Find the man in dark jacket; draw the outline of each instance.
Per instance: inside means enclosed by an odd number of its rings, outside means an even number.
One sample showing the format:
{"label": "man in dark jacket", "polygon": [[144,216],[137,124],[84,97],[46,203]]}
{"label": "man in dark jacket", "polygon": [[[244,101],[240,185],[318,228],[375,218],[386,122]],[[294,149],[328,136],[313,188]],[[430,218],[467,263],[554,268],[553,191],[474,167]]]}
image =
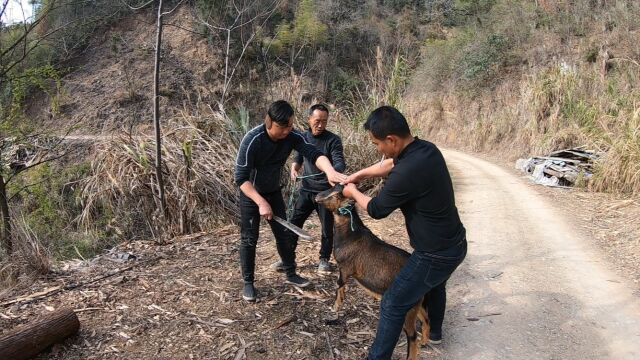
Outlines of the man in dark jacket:
{"label": "man in dark jacket", "polygon": [[246,301],[256,301],[256,294],[254,283],[255,261],[256,248],[259,232],[260,216],[268,221],[276,239],[277,250],[282,260],[286,274],[286,282],[299,287],[309,286],[309,281],[296,274],[294,238],[291,232],[273,220],[273,216],[285,217],[285,206],[281,192],[280,175],[285,162],[294,149],[301,153],[326,174],[329,181],[336,183],[344,181],[346,176],[334,170],[329,159],[308,142],[301,133],[293,129],[294,110],[284,99],[271,103],[263,124],[249,131],[244,137],[240,145],[236,163],[235,180],[240,189],[241,238],[239,250],[242,274],[244,282],[243,297]]}
{"label": "man in dark jacket", "polygon": [[[415,249],[406,264],[382,298],[380,317],[375,340],[368,354],[369,360],[390,359],[403,326],[406,313],[426,295],[431,330],[430,339],[434,344],[441,341],[446,298],[445,286],[448,279],[465,257],[467,249],[466,232],[456,208],[452,182],[443,156],[434,144],[411,136],[410,129],[404,116],[393,107],[384,106],[372,111],[364,126],[377,150],[389,159],[349,175],[343,194],[352,199],[374,219],[384,218],[400,207],[404,216],[411,247]],[[370,177],[388,177],[378,196],[371,198],[358,191],[354,183]]]}
{"label": "man in dark jacket", "polygon": [[[303,156],[302,152],[297,152],[295,159],[291,166],[291,180],[295,182],[298,178],[302,178],[302,185],[290,221],[295,225],[301,227],[315,209],[319,217],[322,229],[321,245],[318,272],[323,273],[331,272],[333,268],[329,261],[331,256],[333,245],[333,214],[321,205],[317,204],[314,199],[316,194],[331,187],[325,174],[317,168],[313,161]],[[340,137],[326,129],[329,115],[329,111],[327,107],[321,104],[315,104],[309,108],[308,130],[303,134],[306,140],[328,157],[336,171],[342,172],[346,169],[344,158],[342,142]],[[283,271],[283,263],[280,261],[272,265],[277,271]],[[294,247],[297,246],[297,236],[294,236]],[[303,168],[302,176],[300,176],[300,169]]]}

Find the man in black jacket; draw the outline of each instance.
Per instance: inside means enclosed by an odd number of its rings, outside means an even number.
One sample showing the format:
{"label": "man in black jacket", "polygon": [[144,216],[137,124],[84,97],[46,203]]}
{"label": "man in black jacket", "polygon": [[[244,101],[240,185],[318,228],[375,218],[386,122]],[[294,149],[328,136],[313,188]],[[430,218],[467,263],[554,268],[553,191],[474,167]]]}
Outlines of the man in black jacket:
{"label": "man in black jacket", "polygon": [[[323,273],[331,272],[333,268],[329,261],[333,247],[333,214],[321,205],[317,204],[314,199],[316,194],[331,187],[325,174],[317,168],[313,161],[303,156],[302,152],[297,152],[295,159],[291,166],[291,179],[294,183],[298,178],[302,178],[302,185],[290,221],[295,225],[301,227],[315,209],[319,217],[322,229],[321,245],[318,272]],[[326,129],[329,115],[329,109],[322,104],[315,104],[309,108],[308,130],[303,134],[306,140],[328,157],[336,171],[342,172],[346,169],[344,158],[342,142],[340,137]],[[283,271],[283,263],[280,261],[272,265],[277,271]],[[294,247],[297,246],[297,236],[294,236]],[[300,169],[303,168],[302,176],[300,176]]]}
{"label": "man in black jacket", "polygon": [[[406,120],[402,114],[393,107],[384,106],[372,111],[364,126],[377,150],[389,159],[348,176],[343,194],[352,199],[374,219],[384,218],[400,207],[404,216],[411,247],[415,249],[407,262],[383,297],[376,337],[368,355],[369,360],[390,359],[403,326],[406,313],[426,295],[431,330],[430,339],[434,344],[441,341],[446,298],[445,286],[448,279],[465,257],[467,249],[466,232],[456,208],[452,182],[443,156],[435,145],[427,141],[412,137]],[[358,191],[354,183],[370,177],[388,177],[378,196],[371,198]]]}
{"label": "man in black jacket", "polygon": [[294,237],[287,229],[273,220],[273,216],[285,217],[285,206],[281,192],[280,175],[285,162],[294,149],[301,153],[326,174],[329,181],[336,183],[344,181],[346,176],[334,170],[329,159],[308,142],[301,133],[293,129],[294,110],[284,99],[271,103],[263,124],[249,131],[241,142],[236,162],[235,181],[240,189],[241,238],[239,250],[242,274],[244,282],[243,297],[246,301],[256,301],[256,294],[254,283],[255,259],[256,247],[259,233],[260,217],[264,217],[268,221],[276,239],[277,250],[282,260],[286,274],[286,282],[301,287],[309,286],[309,281],[296,274]]}

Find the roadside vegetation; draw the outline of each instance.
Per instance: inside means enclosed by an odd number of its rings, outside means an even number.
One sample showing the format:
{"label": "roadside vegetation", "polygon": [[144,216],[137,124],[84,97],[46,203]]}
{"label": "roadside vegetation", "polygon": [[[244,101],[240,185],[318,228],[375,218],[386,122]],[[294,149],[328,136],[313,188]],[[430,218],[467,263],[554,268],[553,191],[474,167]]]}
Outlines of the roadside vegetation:
{"label": "roadside vegetation", "polygon": [[[590,190],[640,195],[640,42],[640,5],[631,0],[608,1],[440,0],[425,1],[311,0],[289,1],[251,0],[239,8],[226,1],[185,1],[166,19],[160,82],[166,200],[170,215],[161,221],[157,209],[157,186],[154,173],[155,143],[151,130],[155,5],[146,1],[39,1],[35,27],[3,24],[0,30],[1,53],[0,168],[7,207],[2,217],[11,223],[13,249],[0,249],[0,280],[8,284],[28,273],[46,273],[57,259],[89,258],[118,242],[152,238],[162,243],[169,236],[206,231],[237,221],[237,209],[233,170],[238,143],[247,130],[262,122],[267,103],[284,97],[298,110],[296,127],[304,128],[304,110],[317,101],[331,104],[330,129],[343,137],[349,172],[379,160],[361,126],[371,109],[383,104],[395,105],[408,115],[415,133],[440,145],[501,154],[509,159],[580,145],[606,152],[588,186]],[[18,172],[9,165],[16,162],[17,150],[40,156],[41,163]],[[69,133],[97,136],[94,142],[70,145],[61,140]],[[289,194],[293,185],[283,173],[283,191]],[[181,1],[165,1],[166,8],[172,8]],[[369,183],[366,190],[375,191],[376,183]]]}

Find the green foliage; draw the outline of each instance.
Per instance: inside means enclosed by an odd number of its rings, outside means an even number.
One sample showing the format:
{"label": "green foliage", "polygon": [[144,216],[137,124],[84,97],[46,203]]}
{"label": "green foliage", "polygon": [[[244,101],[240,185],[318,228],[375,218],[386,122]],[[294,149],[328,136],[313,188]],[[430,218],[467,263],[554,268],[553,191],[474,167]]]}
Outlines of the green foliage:
{"label": "green foliage", "polygon": [[[93,256],[105,246],[104,240],[100,243],[96,241],[97,233],[88,233],[78,228],[74,218],[81,212],[82,207],[78,200],[81,189],[78,185],[78,181],[87,176],[90,170],[90,166],[88,162],[64,167],[60,164],[46,163],[21,174],[8,185],[9,197],[17,194],[12,202],[15,208],[14,213],[21,213],[24,218],[26,224],[34,234],[57,259],[65,259],[77,257],[79,252],[83,257]],[[104,228],[108,221],[108,217],[102,217],[97,220],[96,228]]]}
{"label": "green foliage", "polygon": [[490,79],[500,71],[500,67],[505,61],[509,47],[509,41],[503,34],[491,34],[485,39],[477,43],[473,44],[465,50],[461,60],[461,66],[460,70],[463,79],[474,84],[483,83]]}
{"label": "green foliage", "polygon": [[454,10],[467,16],[472,15],[477,15],[488,12],[492,7],[492,6],[496,4],[497,0],[456,0],[454,6]]}
{"label": "green foliage", "polygon": [[337,69],[331,82],[330,87],[331,96],[334,101],[339,104],[344,104],[348,102],[352,97],[352,93],[356,90],[363,85],[361,80],[357,76],[350,74],[341,68],[337,68]]}
{"label": "green foliage", "polygon": [[[11,103],[12,115],[16,116],[21,109],[28,95],[35,90],[41,90],[53,97],[61,88],[60,74],[52,65],[45,65],[40,67],[26,69],[22,75],[14,78],[11,85]],[[58,111],[58,104],[54,101],[51,106],[54,113]]]}
{"label": "green foliage", "polygon": [[597,59],[599,51],[599,49],[595,46],[590,46],[585,53],[584,58],[585,61],[591,63],[595,63]]}
{"label": "green foliage", "polygon": [[328,37],[328,29],[326,25],[319,20],[314,2],[313,0],[302,0],[298,6],[292,23],[284,21],[277,26],[275,39],[273,41],[273,49],[281,53],[286,52],[293,54],[293,55],[301,49],[307,47],[309,48],[321,45],[327,41]]}

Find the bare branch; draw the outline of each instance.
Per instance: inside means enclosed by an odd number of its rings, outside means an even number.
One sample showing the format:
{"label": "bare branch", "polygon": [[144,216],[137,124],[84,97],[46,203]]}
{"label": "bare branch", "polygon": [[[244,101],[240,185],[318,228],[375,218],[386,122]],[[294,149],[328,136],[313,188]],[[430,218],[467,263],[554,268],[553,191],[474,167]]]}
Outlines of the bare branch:
{"label": "bare branch", "polygon": [[181,0],[173,9],[167,12],[163,12],[162,15],[163,16],[168,15],[170,14],[178,8],[184,1],[185,0]]}
{"label": "bare branch", "polygon": [[48,179],[47,180],[46,178],[42,180],[34,183],[25,185],[19,189],[14,192],[11,196],[8,196],[7,202],[9,203],[17,196],[24,191],[31,187],[36,186],[43,183],[47,181]]}
{"label": "bare branch", "polygon": [[8,6],[8,4],[9,0],[4,0],[3,2],[2,9],[0,9],[0,17],[1,19],[4,14]]}
{"label": "bare branch", "polygon": [[156,0],[151,0],[144,4],[138,7],[135,7],[130,5],[123,0],[120,0],[124,5],[128,7],[132,10],[136,11],[141,9],[153,3]]}

